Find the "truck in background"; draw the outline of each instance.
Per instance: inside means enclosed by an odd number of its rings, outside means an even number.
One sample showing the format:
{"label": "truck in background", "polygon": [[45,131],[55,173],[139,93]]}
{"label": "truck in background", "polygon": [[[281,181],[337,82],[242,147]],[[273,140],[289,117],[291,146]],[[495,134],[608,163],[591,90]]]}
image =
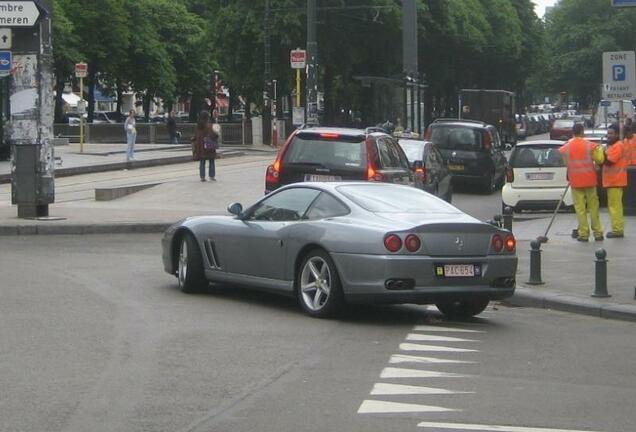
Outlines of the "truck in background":
{"label": "truck in background", "polygon": [[517,143],[515,112],[515,93],[502,90],[472,89],[462,89],[459,98],[459,118],[482,121],[495,126],[499,132],[502,142],[513,144]]}
{"label": "truck in background", "polygon": [[622,102],[623,108],[623,115],[627,118],[631,118],[632,120],[636,120],[634,117],[635,112],[634,105],[631,100],[613,101],[605,100],[601,100],[597,108],[594,120],[594,127],[607,128],[610,124],[619,122],[618,121],[620,110],[620,105]]}

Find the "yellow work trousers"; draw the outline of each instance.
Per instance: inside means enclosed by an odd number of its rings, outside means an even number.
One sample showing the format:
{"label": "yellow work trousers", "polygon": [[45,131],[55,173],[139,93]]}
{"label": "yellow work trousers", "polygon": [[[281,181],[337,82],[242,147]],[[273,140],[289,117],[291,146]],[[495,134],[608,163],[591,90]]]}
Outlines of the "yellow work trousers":
{"label": "yellow work trousers", "polygon": [[592,230],[595,237],[600,237],[604,233],[600,222],[599,203],[597,192],[595,187],[591,187],[589,188],[572,188],[572,194],[576,213],[578,221],[578,236],[582,238],[588,238],[590,233],[587,217],[587,213],[589,210]]}
{"label": "yellow work trousers", "polygon": [[623,202],[623,188],[619,187],[612,187],[605,189],[607,190],[608,204],[608,211],[611,221],[612,231],[619,234],[624,234],[624,225]]}

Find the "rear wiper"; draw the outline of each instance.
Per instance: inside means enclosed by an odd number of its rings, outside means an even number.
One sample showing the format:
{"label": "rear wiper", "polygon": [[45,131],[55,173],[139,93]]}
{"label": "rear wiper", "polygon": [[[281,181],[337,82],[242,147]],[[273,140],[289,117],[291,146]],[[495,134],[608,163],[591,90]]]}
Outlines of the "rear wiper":
{"label": "rear wiper", "polygon": [[323,164],[314,162],[293,162],[286,164],[289,166],[295,166],[299,165],[310,166],[320,167],[324,168],[325,167]]}

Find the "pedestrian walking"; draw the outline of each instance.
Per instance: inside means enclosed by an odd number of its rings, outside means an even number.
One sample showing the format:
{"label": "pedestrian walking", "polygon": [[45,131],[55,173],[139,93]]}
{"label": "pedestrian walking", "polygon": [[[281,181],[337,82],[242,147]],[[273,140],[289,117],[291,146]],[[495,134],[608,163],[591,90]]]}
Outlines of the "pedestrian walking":
{"label": "pedestrian walking", "polygon": [[135,147],[137,133],[136,128],[135,111],[130,109],[129,114],[124,123],[124,128],[126,133],[127,141],[127,148],[126,157],[128,162],[135,159],[134,156],[134,145]]}
{"label": "pedestrian walking", "polygon": [[201,111],[199,115],[197,124],[192,141],[193,159],[199,161],[199,171],[201,182],[206,181],[206,160],[209,164],[208,174],[210,181],[216,181],[215,176],[215,160],[217,156],[217,151],[219,144],[219,134],[215,131],[210,119],[210,115],[208,111]]}
{"label": "pedestrian walking", "polygon": [[597,175],[594,163],[601,164],[604,159],[602,147],[583,138],[584,130],[583,124],[577,122],[573,128],[574,137],[559,149],[566,162],[568,179],[572,192],[576,214],[578,219],[577,240],[583,242],[587,242],[590,234],[587,215],[589,210],[591,225],[595,240],[603,241],[603,231],[600,220],[599,203],[597,191]]}
{"label": "pedestrian walking", "polygon": [[624,130],[626,138],[629,135],[630,139],[620,140],[619,136],[620,130],[618,124],[613,124],[608,127],[607,136],[607,141],[606,159],[602,169],[603,185],[607,192],[608,206],[608,211],[610,218],[612,230],[607,233],[607,238],[624,238],[623,192],[623,190],[627,185],[627,159],[626,142],[631,141],[632,133],[630,126],[625,126]]}
{"label": "pedestrian walking", "polygon": [[179,144],[178,139],[179,139],[178,135],[177,126],[176,120],[174,116],[174,112],[171,111],[168,115],[167,122],[166,120],[167,128],[170,140],[170,144]]}

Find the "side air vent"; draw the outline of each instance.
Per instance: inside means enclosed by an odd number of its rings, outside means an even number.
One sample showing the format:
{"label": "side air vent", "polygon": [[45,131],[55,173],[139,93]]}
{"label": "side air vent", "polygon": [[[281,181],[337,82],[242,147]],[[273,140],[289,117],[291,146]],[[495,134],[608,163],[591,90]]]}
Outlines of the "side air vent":
{"label": "side air vent", "polygon": [[208,262],[210,267],[214,269],[221,269],[221,265],[218,259],[218,256],[216,252],[214,241],[208,238],[205,243],[205,249]]}

